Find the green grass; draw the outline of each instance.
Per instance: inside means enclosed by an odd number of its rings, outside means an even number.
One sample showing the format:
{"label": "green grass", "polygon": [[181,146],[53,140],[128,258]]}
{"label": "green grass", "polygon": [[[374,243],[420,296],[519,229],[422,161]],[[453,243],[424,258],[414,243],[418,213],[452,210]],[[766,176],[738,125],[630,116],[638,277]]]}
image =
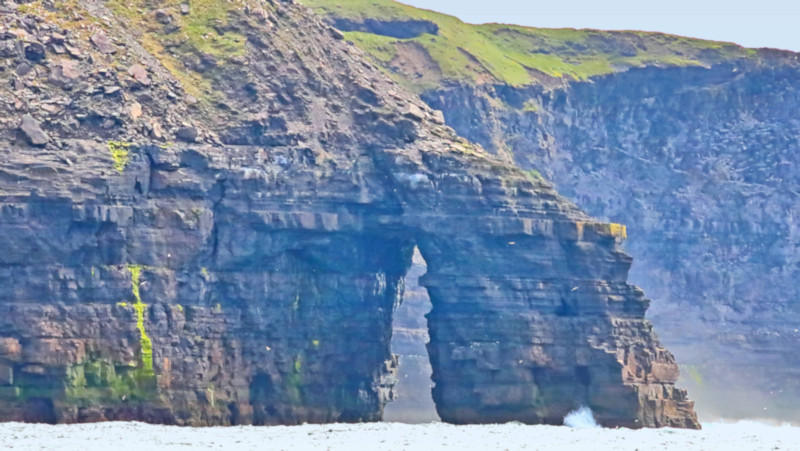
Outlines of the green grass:
{"label": "green grass", "polygon": [[[158,2],[151,0],[108,0],[107,5],[117,16],[125,19],[123,26],[129,27],[140,35],[140,41],[144,48],[158,59],[161,63],[174,77],[180,81],[185,91],[201,100],[213,96],[212,83],[218,69],[228,64],[239,64],[234,61],[246,54],[246,37],[234,30],[226,30],[232,15],[241,14],[245,6],[251,0],[195,0],[191,2],[189,14],[181,14],[179,8],[183,0],[166,0]],[[184,63],[189,57],[210,56],[216,61],[216,68],[201,74],[187,69]],[[178,30],[167,34],[163,25],[157,21],[155,10],[162,9],[169,12]]]}
{"label": "green grass", "polygon": [[523,103],[523,110],[524,112],[535,113],[539,111],[539,106],[537,102],[531,99],[528,100]]}
{"label": "green grass", "polygon": [[359,32],[349,32],[344,33],[347,40],[358,44],[358,46],[366,51],[372,56],[382,62],[387,63],[394,59],[397,55],[396,39],[389,37],[374,34]]}
{"label": "green grass", "polygon": [[[169,0],[157,2],[157,8],[153,7],[154,2],[147,0],[109,0],[109,5],[115,12],[129,19],[136,26],[146,27],[158,40],[176,43],[223,60],[245,54],[245,36],[230,30],[220,34],[215,26],[224,28],[228,23],[230,13],[244,8],[243,0],[193,0],[188,14],[184,15],[179,12],[179,7],[183,0]],[[163,32],[163,26],[155,20],[155,9],[168,10],[179,30],[168,35]]]}
{"label": "green grass", "polygon": [[[454,17],[406,5],[390,0],[300,0],[322,15],[360,22],[369,19],[388,21],[422,20],[436,23],[440,29],[437,35],[425,34],[409,39],[399,39],[362,32],[346,32],[346,38],[370,54],[379,62],[386,65],[398,55],[398,43],[414,42],[423,47],[440,68],[442,79],[480,83],[502,83],[514,86],[537,84],[551,78],[580,80],[611,73],[624,68],[648,65],[671,66],[700,66],[751,55],[753,51],[728,43],[701,40],[663,34],[631,31],[619,32],[567,29],[543,29],[501,24],[467,24]],[[395,78],[407,82],[401,74],[395,73]]]}
{"label": "green grass", "polygon": [[528,171],[525,173],[529,176],[528,177],[535,181],[545,181],[544,177],[541,174],[538,170],[534,169]]}

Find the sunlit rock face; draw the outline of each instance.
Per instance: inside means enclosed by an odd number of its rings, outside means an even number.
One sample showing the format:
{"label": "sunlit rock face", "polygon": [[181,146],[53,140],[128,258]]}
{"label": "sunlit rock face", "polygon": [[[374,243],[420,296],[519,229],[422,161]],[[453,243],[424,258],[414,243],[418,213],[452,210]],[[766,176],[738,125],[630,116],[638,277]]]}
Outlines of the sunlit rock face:
{"label": "sunlit rock face", "polygon": [[[636,256],[630,278],[655,299],[649,314],[661,337],[684,367],[682,383],[691,387],[706,417],[768,417],[799,420],[795,397],[800,366],[795,350],[798,344],[797,261],[796,195],[799,125],[792,105],[800,104],[800,74],[794,54],[761,52],[757,59],[705,68],[659,68],[637,69],[556,90],[462,87],[424,95],[433,107],[443,109],[449,124],[467,136],[491,147],[489,136],[505,140],[519,166],[538,169],[559,191],[595,217],[627,224],[630,237],[624,248]],[[519,105],[532,97],[543,108],[536,112],[494,108],[487,98],[501,98],[506,105]]]}
{"label": "sunlit rock face", "polygon": [[[800,365],[796,350],[800,339],[797,283],[798,275],[797,185],[800,124],[795,113],[800,102],[800,54],[772,49],[746,49],[733,44],[644,32],[529,28],[502,24],[469,25],[449,16],[387,0],[330,2],[317,0],[302,0],[343,32],[397,80],[417,91],[429,106],[442,112],[447,124],[488,151],[554,183],[559,192],[596,218],[627,224],[631,236],[624,248],[637,258],[630,278],[655,300],[649,314],[662,338],[683,366],[681,385],[689,386],[705,419],[760,417],[799,421]],[[419,26],[407,26],[411,20],[435,24],[422,34]]]}
{"label": "sunlit rock face", "polygon": [[[397,360],[390,351],[392,317],[416,246],[429,265],[422,282],[434,307],[428,316],[435,403],[442,420],[457,423],[497,422],[556,423],[578,405],[590,406],[601,425],[699,427],[686,393],[673,387],[679,371],[671,354],[660,346],[644,316],[648,303],[641,290],[625,283],[631,260],[620,248],[624,226],[596,222],[544,183],[494,158],[455,135],[432,110],[388,80],[335,31],[291,2],[243,2],[243,9],[222,10],[217,40],[193,42],[189,27],[196,16],[178,6],[148,13],[148,2],[129,6],[93,1],[74,4],[36,4],[2,15],[5,66],[2,104],[0,210],[0,419],[47,422],[133,420],[182,425],[274,424],[377,421],[392,396]],[[75,15],[105,17],[86,33],[69,28]],[[170,39],[183,28],[188,32],[178,45]]]}

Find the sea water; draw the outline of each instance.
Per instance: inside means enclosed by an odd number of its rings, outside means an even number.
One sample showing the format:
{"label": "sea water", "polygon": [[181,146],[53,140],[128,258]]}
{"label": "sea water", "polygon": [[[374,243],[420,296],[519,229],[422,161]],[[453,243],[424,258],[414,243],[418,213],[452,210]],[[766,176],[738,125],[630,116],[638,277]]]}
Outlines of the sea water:
{"label": "sea water", "polygon": [[129,423],[106,423],[56,426],[13,423],[0,423],[0,449],[25,450],[134,450],[138,451],[211,449],[228,450],[424,450],[664,450],[800,450],[800,427],[772,425],[751,421],[732,423],[705,423],[702,430],[660,429],[613,429],[593,427],[545,426],[530,426],[517,423],[461,426],[438,423],[415,425],[391,423],[340,424],[263,427],[234,427],[188,428]]}

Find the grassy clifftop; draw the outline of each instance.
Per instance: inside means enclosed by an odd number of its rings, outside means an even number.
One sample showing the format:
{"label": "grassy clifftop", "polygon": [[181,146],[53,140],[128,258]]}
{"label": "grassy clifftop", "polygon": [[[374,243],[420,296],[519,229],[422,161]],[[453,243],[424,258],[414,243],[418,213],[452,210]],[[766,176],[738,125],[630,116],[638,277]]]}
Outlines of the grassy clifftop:
{"label": "grassy clifftop", "polygon": [[[522,86],[560,79],[582,80],[628,68],[650,65],[667,66],[706,66],[720,61],[745,57],[756,52],[730,43],[707,41],[663,34],[633,31],[615,32],[591,30],[533,28],[501,24],[469,25],[454,17],[410,6],[390,0],[300,0],[306,5],[338,24],[348,39],[390,68],[401,81],[408,82],[419,90],[446,80],[452,80],[482,83],[502,83],[514,86]],[[436,25],[422,28],[418,35],[403,38],[391,37],[397,33],[385,33],[393,26],[401,30],[414,21]]]}

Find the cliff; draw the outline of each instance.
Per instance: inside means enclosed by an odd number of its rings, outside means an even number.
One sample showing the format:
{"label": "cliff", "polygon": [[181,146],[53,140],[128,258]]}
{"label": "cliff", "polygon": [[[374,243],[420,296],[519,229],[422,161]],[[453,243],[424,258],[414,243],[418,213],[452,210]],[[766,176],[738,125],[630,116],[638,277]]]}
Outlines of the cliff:
{"label": "cliff", "polygon": [[[407,18],[425,18],[438,25],[438,33],[427,32],[409,40],[378,35],[377,28],[346,33],[348,38],[371,54],[393,77],[414,88],[431,107],[442,111],[448,125],[493,153],[553,182],[559,191],[593,216],[627,225],[630,237],[625,246],[636,258],[630,280],[644,288],[654,300],[650,315],[661,337],[685,368],[683,383],[690,386],[703,415],[729,417],[764,417],[800,421],[800,413],[793,400],[800,394],[797,325],[800,320],[795,282],[798,278],[797,180],[799,123],[794,112],[800,104],[800,57],[792,52],[746,49],[733,45],[652,33],[537,29],[493,24],[469,26],[456,19],[392,2],[343,1],[340,8],[304,0],[338,24],[344,16],[353,22],[372,20],[401,26]],[[510,58],[528,69],[529,77],[516,77],[517,68],[506,69],[496,60],[497,50],[512,44],[529,59]],[[469,56],[475,64],[460,72],[448,69],[451,62],[442,56],[454,52]],[[483,36],[481,47],[463,35]],[[574,65],[574,70],[560,70],[561,63]],[[582,73],[581,68],[600,68]]]}
{"label": "cliff", "polygon": [[379,420],[393,390],[397,358],[390,353],[391,321],[416,246],[429,265],[423,281],[433,305],[428,321],[436,408],[443,419],[453,423],[507,421],[560,424],[565,413],[580,404],[590,405],[603,425],[699,427],[690,402],[674,384],[679,372],[671,354],[659,344],[644,314],[649,302],[641,290],[625,282],[632,260],[620,250],[622,227],[594,221],[548,185],[495,158],[454,134],[433,111],[387,78],[336,31],[292,1],[177,2],[119,1],[53,2],[46,0],[1,6],[0,150],[0,420],[63,422],[133,420],[184,425],[275,424]]}

